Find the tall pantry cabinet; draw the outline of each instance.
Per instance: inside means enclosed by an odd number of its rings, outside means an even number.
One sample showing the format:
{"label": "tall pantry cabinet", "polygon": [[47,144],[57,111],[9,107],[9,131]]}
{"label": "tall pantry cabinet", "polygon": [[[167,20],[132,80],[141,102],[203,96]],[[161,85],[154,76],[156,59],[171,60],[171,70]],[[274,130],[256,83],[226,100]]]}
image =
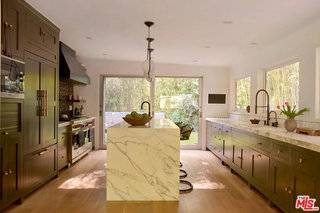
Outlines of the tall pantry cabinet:
{"label": "tall pantry cabinet", "polygon": [[[59,78],[58,74],[59,42],[59,29],[24,0],[1,0],[1,53],[25,62],[25,98],[21,100],[19,111],[17,111],[21,117],[21,128],[18,133],[14,133],[15,137],[10,132],[9,136],[1,135],[1,143],[0,150],[6,150],[14,152],[15,147],[17,155],[11,155],[0,152],[0,160],[1,172],[9,175],[0,175],[0,211],[1,211],[16,200],[20,200],[27,195],[44,184],[52,178],[58,176],[57,155],[58,121],[58,88]],[[7,190],[13,188],[13,181],[8,178],[13,176],[17,179],[15,188],[18,192],[11,193]],[[13,99],[9,99],[5,101],[9,106],[11,102],[17,104]],[[17,169],[11,166],[10,162],[16,162]],[[8,199],[1,199],[6,195]],[[13,119],[9,115],[8,120]]]}

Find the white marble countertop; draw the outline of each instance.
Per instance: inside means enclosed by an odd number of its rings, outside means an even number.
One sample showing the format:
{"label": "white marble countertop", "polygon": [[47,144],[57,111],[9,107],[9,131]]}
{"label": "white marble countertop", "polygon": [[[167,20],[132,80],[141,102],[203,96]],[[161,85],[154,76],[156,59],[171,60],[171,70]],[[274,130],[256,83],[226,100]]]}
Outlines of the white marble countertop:
{"label": "white marble countertop", "polygon": [[277,127],[264,126],[263,124],[251,124],[248,120],[248,122],[241,121],[229,119],[213,118],[206,118],[207,121],[210,121],[226,125],[262,136],[274,139],[301,147],[318,152],[320,152],[320,136],[311,136],[302,134],[298,134],[294,132],[287,132],[285,128]]}
{"label": "white marble countertop", "polygon": [[166,129],[179,128],[169,119],[157,119],[153,118],[151,121],[144,125],[137,126],[133,126],[129,124],[124,121],[109,127],[107,128],[141,128],[146,129],[144,128],[161,129]]}

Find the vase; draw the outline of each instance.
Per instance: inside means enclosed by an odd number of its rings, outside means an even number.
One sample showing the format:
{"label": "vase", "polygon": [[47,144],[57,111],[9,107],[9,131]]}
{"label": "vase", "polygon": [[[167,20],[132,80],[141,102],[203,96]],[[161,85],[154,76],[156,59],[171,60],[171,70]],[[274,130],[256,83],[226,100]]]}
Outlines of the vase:
{"label": "vase", "polygon": [[293,132],[297,127],[297,121],[293,118],[287,118],[284,123],[284,125],[285,129],[289,132]]}

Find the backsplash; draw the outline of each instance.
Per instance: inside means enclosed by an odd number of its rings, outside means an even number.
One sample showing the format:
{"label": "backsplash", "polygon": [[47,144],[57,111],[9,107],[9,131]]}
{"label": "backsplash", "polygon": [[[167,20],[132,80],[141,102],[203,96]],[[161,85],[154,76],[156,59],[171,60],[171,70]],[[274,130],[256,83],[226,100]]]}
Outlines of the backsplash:
{"label": "backsplash", "polygon": [[73,86],[74,85],[59,81],[59,117],[62,117],[62,114],[66,114],[70,117],[72,117],[72,111],[73,110],[69,111],[69,106],[73,104],[69,101],[69,96],[72,95],[73,95]]}
{"label": "backsplash", "polygon": [[[230,112],[232,113],[228,113],[230,119],[242,121],[247,122],[249,122],[250,119],[254,119],[254,118],[262,120],[259,122],[262,122],[267,119],[265,115],[259,115],[247,113],[247,114],[235,112]],[[305,127],[315,129],[320,129],[320,121],[308,121],[300,120],[298,117],[297,120],[297,126],[300,127]],[[280,127],[284,127],[284,122],[286,118],[281,117],[277,119],[279,128]],[[274,114],[271,114],[271,118],[270,123],[275,121],[275,119]],[[278,115],[279,117],[279,112]]]}

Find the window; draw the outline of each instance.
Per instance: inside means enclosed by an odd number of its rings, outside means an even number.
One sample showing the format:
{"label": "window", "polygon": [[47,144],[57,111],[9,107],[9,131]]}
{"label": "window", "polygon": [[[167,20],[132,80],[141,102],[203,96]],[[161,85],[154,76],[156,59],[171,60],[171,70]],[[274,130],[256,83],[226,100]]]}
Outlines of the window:
{"label": "window", "polygon": [[277,105],[281,105],[280,106],[286,102],[288,102],[291,106],[296,105],[297,108],[299,108],[299,61],[291,64],[274,69],[266,71],[266,90],[268,91],[270,98],[269,102],[270,104],[270,109],[273,110],[277,109]]}
{"label": "window", "polygon": [[248,77],[236,81],[236,108],[239,109],[246,109],[246,107],[250,105],[250,77]]}

